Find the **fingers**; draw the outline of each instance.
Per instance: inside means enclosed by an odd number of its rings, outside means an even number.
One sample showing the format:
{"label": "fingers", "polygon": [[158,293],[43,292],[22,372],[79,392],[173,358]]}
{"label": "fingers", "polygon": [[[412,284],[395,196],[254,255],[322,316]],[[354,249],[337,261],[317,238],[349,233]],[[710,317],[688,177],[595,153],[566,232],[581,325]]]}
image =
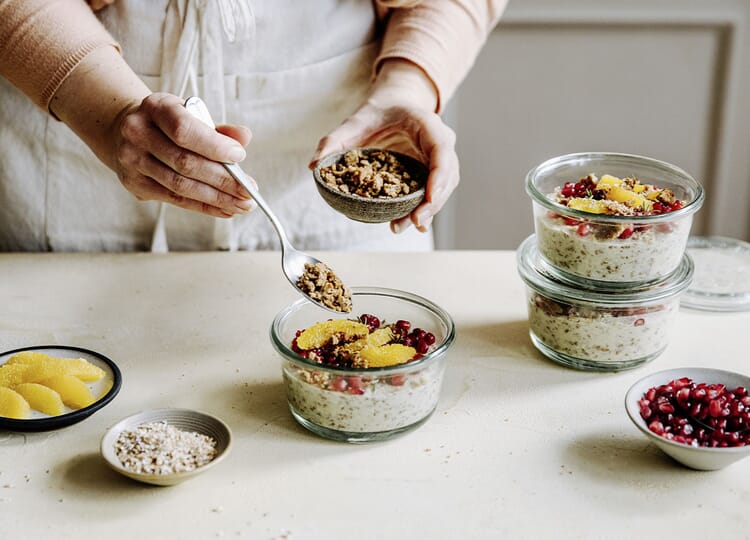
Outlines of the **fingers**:
{"label": "fingers", "polygon": [[167,191],[175,197],[167,202],[178,201],[182,203],[188,203],[193,207],[197,207],[195,203],[201,203],[220,210],[225,214],[230,215],[248,212],[254,204],[251,200],[238,198],[217,189],[205,183],[193,180],[178,173],[153,157],[149,157],[141,162],[139,171],[143,176],[152,180],[167,190]]}
{"label": "fingers", "polygon": [[367,146],[364,142],[367,131],[368,123],[359,110],[357,113],[348,119],[332,132],[320,140],[316,150],[308,165],[311,169],[315,167],[320,159],[330,154],[350,148],[361,146]]}
{"label": "fingers", "polygon": [[249,129],[241,126],[219,126],[220,133],[213,130],[185,111],[180,98],[167,94],[153,94],[142,101],[142,105],[124,117],[120,125],[116,158],[118,174],[123,185],[140,200],[159,200],[217,217],[225,217],[246,212],[254,206],[249,195],[217,160],[231,161],[233,149],[239,148],[244,156],[242,145],[248,144],[252,135]]}
{"label": "fingers", "polygon": [[[128,164],[158,181],[159,177],[148,173],[163,174],[166,180],[176,174],[203,183],[231,196],[247,199],[248,195],[239,183],[235,181],[221,164],[206,159],[196,153],[176,145],[144,117],[134,116],[127,121],[123,128],[126,132],[126,139],[141,152],[133,152]],[[151,165],[149,173],[143,170],[142,162],[147,161],[150,155],[168,167],[156,172]],[[164,181],[160,181],[161,185],[166,185]]]}
{"label": "fingers", "polygon": [[88,2],[90,6],[93,11],[97,11],[113,3],[116,0],[88,0]]}
{"label": "fingers", "polygon": [[181,99],[171,94],[155,93],[144,99],[141,107],[144,112],[153,122],[173,143],[182,148],[192,151],[212,161],[234,163],[244,160],[246,156],[243,146],[236,140],[229,136],[218,132],[191,115],[184,107]]}
{"label": "fingers", "polygon": [[233,213],[228,213],[221,209],[202,202],[180,196],[159,184],[152,179],[140,174],[129,176],[123,183],[128,190],[135,195],[138,200],[145,201],[155,201],[166,202],[176,206],[218,218],[229,218],[233,216]]}
{"label": "fingers", "polygon": [[250,143],[252,136],[250,129],[244,126],[226,125],[217,125],[216,130],[221,133],[236,140],[241,146],[245,147]]}

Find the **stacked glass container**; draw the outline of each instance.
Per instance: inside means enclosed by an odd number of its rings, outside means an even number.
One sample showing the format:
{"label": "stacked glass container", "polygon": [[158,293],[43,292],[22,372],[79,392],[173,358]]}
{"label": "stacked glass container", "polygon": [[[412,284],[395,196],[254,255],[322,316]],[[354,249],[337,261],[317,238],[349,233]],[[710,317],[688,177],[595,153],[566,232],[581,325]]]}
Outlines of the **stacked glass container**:
{"label": "stacked glass container", "polygon": [[[678,311],[680,294],[690,285],[694,265],[685,251],[694,214],[705,200],[702,187],[685,171],[665,162],[636,155],[609,153],[578,153],[553,158],[532,169],[526,177],[526,190],[532,200],[535,234],[526,239],[518,249],[518,270],[527,287],[530,334],[534,345],[550,359],[570,367],[588,370],[611,371],[633,368],[656,358],[667,346],[672,325]],[[636,178],[642,183],[669,189],[682,204],[680,208],[654,215],[619,215],[589,213],[557,202],[556,195],[566,182],[574,183],[591,174],[600,179],[606,174],[619,178]]]}

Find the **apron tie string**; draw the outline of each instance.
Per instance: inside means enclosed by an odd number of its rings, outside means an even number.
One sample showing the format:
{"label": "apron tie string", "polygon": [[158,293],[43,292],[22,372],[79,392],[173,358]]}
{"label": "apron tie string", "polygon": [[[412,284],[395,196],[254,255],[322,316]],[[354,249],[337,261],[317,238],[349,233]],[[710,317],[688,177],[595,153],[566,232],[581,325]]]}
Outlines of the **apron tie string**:
{"label": "apron tie string", "polygon": [[[223,37],[232,42],[255,38],[255,18],[250,0],[171,0],[168,5],[164,31],[160,91],[174,94],[186,99],[188,90],[191,95],[200,95],[219,124],[226,122],[225,94],[223,66]],[[238,248],[232,220],[215,218],[213,235],[215,248],[234,251]],[[152,237],[151,252],[168,252],[166,213],[167,209],[166,203],[160,203],[157,221]],[[200,86],[197,76],[199,72],[203,75]]]}

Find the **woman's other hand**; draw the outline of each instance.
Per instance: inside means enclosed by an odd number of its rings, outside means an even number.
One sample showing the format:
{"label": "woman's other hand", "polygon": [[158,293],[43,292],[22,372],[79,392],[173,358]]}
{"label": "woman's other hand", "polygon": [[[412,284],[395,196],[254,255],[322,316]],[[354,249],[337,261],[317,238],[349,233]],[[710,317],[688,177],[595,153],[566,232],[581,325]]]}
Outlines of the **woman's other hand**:
{"label": "woman's other hand", "polygon": [[113,167],[124,187],[138,199],[161,201],[216,217],[225,218],[248,211],[253,205],[248,194],[226,171],[220,162],[239,162],[245,158],[245,149],[251,138],[250,130],[242,126],[223,125],[213,130],[190,114],[184,107],[181,99],[171,94],[153,93],[145,98],[139,105],[125,110],[115,125]]}
{"label": "woman's other hand", "polygon": [[429,169],[425,199],[409,216],[391,222],[391,230],[398,234],[413,224],[422,232],[427,232],[434,217],[447,201],[459,181],[459,163],[455,148],[455,134],[434,111],[437,105],[437,93],[429,79],[419,67],[405,60],[388,60],[383,65],[365,103],[336,129],[321,140],[310,164],[311,168],[321,158],[331,153],[353,147],[374,147],[402,152],[413,156],[427,164]]}
{"label": "woman's other hand", "polygon": [[116,0],[87,0],[87,2],[93,11],[98,11],[111,4]]}

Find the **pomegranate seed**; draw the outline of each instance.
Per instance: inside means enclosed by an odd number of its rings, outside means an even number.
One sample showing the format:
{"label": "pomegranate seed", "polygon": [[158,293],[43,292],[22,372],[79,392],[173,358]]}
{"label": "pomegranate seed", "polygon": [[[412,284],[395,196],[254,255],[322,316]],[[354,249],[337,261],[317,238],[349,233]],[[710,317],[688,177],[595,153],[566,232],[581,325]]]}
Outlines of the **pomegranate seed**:
{"label": "pomegranate seed", "polygon": [[348,385],[348,389],[347,391],[349,394],[360,395],[364,394],[364,387],[362,379],[358,376],[350,376],[346,378]]}
{"label": "pomegranate seed", "polygon": [[387,379],[388,383],[393,386],[402,386],[405,382],[405,375],[394,375]]}
{"label": "pomegranate seed", "polygon": [[429,349],[429,345],[423,340],[419,340],[421,341],[418,341],[415,348],[418,353],[422,354],[426,354]]}
{"label": "pomegranate seed", "polygon": [[331,384],[332,388],[337,391],[342,392],[346,390],[349,386],[347,380],[343,377],[336,377]]}
{"label": "pomegranate seed", "polygon": [[576,232],[579,236],[584,237],[591,233],[591,229],[588,223],[582,223],[577,227]]}
{"label": "pomegranate seed", "polygon": [[663,424],[659,421],[657,420],[653,420],[648,426],[649,430],[657,434],[658,435],[664,435],[664,432],[665,433]]}
{"label": "pomegranate seed", "polygon": [[395,324],[396,327],[400,330],[404,332],[408,332],[409,331],[411,327],[411,323],[409,321],[403,320],[398,320]]}
{"label": "pomegranate seed", "polygon": [[630,226],[626,228],[619,234],[618,238],[623,239],[627,239],[631,237],[634,232],[634,227]]}
{"label": "pomegranate seed", "polygon": [[435,335],[429,332],[427,333],[426,333],[423,339],[427,345],[431,346],[431,345],[435,344],[436,340],[436,339]]}
{"label": "pomegranate seed", "polygon": [[581,224],[580,220],[574,218],[568,217],[563,217],[563,220],[566,225],[571,226],[577,226],[580,222]]}
{"label": "pomegranate seed", "polygon": [[744,401],[748,397],[744,388],[740,387],[734,390],[727,389],[723,384],[695,384],[690,378],[684,377],[660,386],[648,389],[638,403],[640,413],[652,432],[678,443],[699,447],[728,447],[745,446],[750,444],[750,411]]}

